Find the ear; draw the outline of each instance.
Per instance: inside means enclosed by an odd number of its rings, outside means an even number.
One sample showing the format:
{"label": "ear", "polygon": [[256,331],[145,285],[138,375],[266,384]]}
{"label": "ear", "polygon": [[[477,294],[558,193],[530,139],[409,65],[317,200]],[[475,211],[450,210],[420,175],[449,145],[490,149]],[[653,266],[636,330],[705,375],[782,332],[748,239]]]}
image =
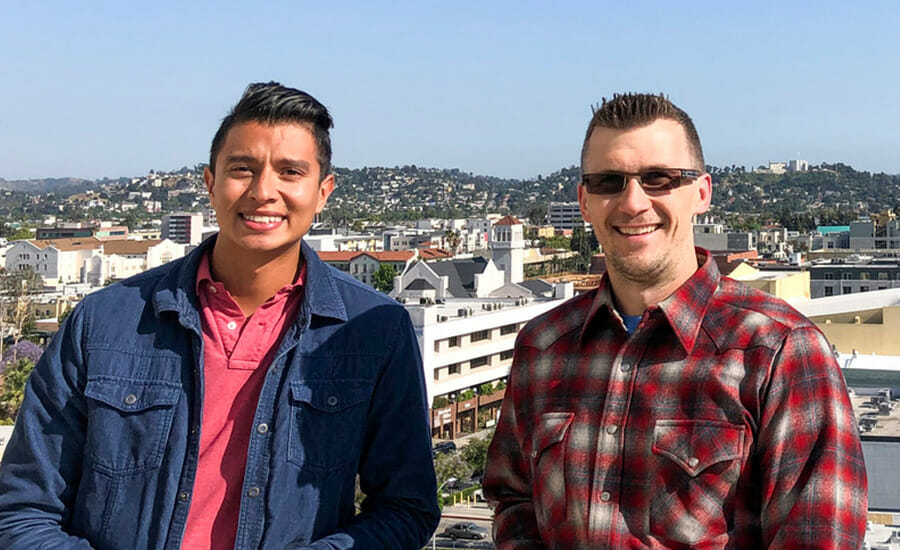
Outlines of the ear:
{"label": "ear", "polygon": [[587,196],[588,194],[582,184],[577,184],[577,193],[579,206],[582,217],[585,222],[592,223],[591,219],[590,212],[587,206]]}
{"label": "ear", "polygon": [[334,189],[335,181],[333,173],[325,177],[319,184],[317,192],[318,196],[316,208],[316,213],[321,213],[325,206],[328,198]]}
{"label": "ear", "polygon": [[710,174],[705,173],[697,178],[694,185],[696,186],[697,198],[694,209],[694,214],[703,214],[708,210],[711,204],[712,185]]}
{"label": "ear", "polygon": [[215,177],[208,166],[205,166],[203,175],[205,184],[210,198],[213,199],[213,193],[214,179]]}

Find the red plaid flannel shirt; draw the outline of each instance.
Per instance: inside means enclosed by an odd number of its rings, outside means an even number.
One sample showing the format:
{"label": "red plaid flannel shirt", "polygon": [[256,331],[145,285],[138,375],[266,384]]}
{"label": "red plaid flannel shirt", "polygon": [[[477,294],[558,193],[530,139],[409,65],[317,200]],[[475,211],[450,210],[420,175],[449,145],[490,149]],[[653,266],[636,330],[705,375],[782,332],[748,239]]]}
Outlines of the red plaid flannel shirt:
{"label": "red plaid flannel shirt", "polygon": [[863,544],[867,507],[866,475],[856,424],[843,378],[823,334],[808,320],[783,301],[722,276],[706,251],[698,249],[701,268],[664,302],[644,312],[640,324],[630,338],[613,306],[607,276],[597,290],[579,296],[530,322],[519,335],[502,414],[488,456],[483,492],[495,505],[494,536],[498,549],[747,548],[857,549]]}

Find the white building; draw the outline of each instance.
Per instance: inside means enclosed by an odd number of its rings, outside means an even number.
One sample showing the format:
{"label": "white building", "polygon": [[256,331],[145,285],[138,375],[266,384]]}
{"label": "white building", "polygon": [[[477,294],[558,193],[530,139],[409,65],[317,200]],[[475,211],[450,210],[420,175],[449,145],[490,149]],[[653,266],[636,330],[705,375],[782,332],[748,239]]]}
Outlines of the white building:
{"label": "white building", "polygon": [[85,260],[83,281],[95,286],[100,286],[111,280],[121,280],[146,271],[183,256],[185,252],[186,245],[176,243],[167,239],[162,240],[121,240],[104,242],[100,253]]}
{"label": "white building", "polygon": [[492,232],[492,238],[489,245],[493,253],[493,259],[498,269],[504,271],[506,282],[518,283],[524,279],[524,259],[525,253],[524,224],[513,216],[506,216],[494,224]]}
{"label": "white building", "polygon": [[574,202],[551,202],[548,208],[548,221],[557,231],[570,230],[579,225],[586,227],[588,224],[582,219],[578,201]]}
{"label": "white building", "polygon": [[102,242],[94,237],[80,238],[45,240],[25,240],[15,241],[7,252],[5,265],[7,270],[17,270],[29,266],[39,275],[43,278],[45,285],[83,282],[82,268],[85,261],[100,251]]}

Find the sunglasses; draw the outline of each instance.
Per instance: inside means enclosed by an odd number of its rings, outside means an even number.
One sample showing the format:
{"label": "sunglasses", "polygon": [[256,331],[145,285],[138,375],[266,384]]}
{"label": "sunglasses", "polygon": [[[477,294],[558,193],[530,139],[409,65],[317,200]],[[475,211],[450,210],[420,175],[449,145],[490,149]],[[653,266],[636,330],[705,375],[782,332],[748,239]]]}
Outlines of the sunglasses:
{"label": "sunglasses", "polygon": [[649,194],[665,192],[690,183],[701,175],[701,171],[686,169],[653,168],[637,173],[615,172],[601,172],[582,175],[582,182],[588,194],[609,195],[619,193],[624,190],[630,178],[636,178],[644,191]]}

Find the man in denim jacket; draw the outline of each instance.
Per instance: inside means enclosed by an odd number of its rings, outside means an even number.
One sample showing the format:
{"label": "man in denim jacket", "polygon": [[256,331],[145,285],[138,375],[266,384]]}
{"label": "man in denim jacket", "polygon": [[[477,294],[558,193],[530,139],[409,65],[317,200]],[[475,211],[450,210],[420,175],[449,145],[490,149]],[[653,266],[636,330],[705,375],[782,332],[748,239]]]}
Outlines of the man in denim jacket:
{"label": "man in denim jacket", "polygon": [[[423,376],[416,338],[405,310],[390,299],[324,265],[301,240],[333,189],[329,130],[333,123],[325,107],[306,93],[272,83],[251,85],[216,133],[204,177],[221,231],[184,258],[89,295],[68,318],[34,370],[0,472],[0,548],[147,549],[178,548],[417,549],[427,540],[439,518],[426,417]],[[356,474],[365,497],[358,514],[354,504]]]}

